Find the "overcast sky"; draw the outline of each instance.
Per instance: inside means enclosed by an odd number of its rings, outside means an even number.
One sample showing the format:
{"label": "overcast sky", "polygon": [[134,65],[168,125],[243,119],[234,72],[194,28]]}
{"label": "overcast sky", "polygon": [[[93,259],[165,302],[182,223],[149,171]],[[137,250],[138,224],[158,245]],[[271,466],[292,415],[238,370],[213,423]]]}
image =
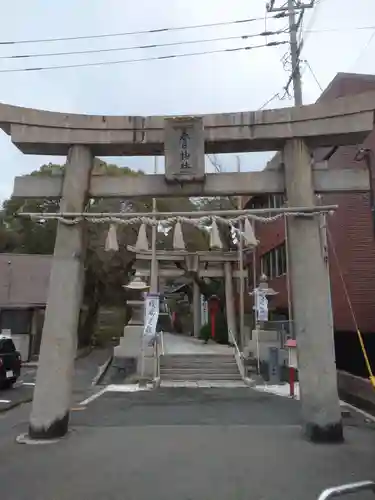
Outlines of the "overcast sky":
{"label": "overcast sky", "polygon": [[[289,46],[174,59],[50,71],[11,73],[0,73],[0,102],[64,112],[124,115],[185,114],[255,110],[277,92],[281,93],[288,76],[281,59]],[[13,0],[1,6],[1,41],[90,35],[174,27],[261,17],[259,21],[226,26],[148,34],[51,43],[0,45],[0,56],[122,47],[255,34],[265,30],[276,30],[286,27],[286,19],[264,21],[266,0],[66,0],[62,2],[47,0]],[[375,73],[375,0],[318,0],[315,9],[306,12],[304,24],[306,41],[302,55],[309,63],[322,87],[326,87],[337,72]],[[262,44],[265,38],[258,37],[245,40],[231,40],[140,50],[130,50],[88,55],[41,57],[33,59],[0,60],[0,69],[4,69],[138,58],[206,51]],[[14,176],[28,173],[48,161],[63,162],[62,158],[24,156],[10,143],[9,137],[0,133],[1,168],[0,173],[0,200],[10,195]],[[304,104],[314,102],[322,91],[308,69],[303,67],[303,86]],[[123,158],[113,159],[117,164],[151,170],[152,158]],[[265,164],[265,154],[253,154],[242,157],[243,170],[260,169]],[[228,171],[235,169],[235,157],[226,155],[221,158],[224,168]],[[267,107],[290,106],[291,101],[274,99]],[[288,35],[280,35],[267,40],[286,40]],[[373,25],[373,30],[352,30]]]}

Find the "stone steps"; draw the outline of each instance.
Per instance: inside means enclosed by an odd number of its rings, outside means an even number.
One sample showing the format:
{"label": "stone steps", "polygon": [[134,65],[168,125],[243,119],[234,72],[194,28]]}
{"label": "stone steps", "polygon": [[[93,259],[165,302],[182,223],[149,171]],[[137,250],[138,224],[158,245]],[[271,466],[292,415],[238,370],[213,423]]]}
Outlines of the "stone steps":
{"label": "stone steps", "polygon": [[201,367],[193,368],[189,366],[183,367],[176,367],[162,368],[163,374],[168,374],[176,372],[181,373],[185,373],[186,375],[198,373],[203,375],[204,373],[211,374],[219,373],[224,374],[238,373],[238,369],[237,365],[227,365],[229,366],[207,367]]}
{"label": "stone steps", "polygon": [[188,368],[192,368],[199,369],[200,367],[215,368],[220,366],[224,368],[232,366],[237,366],[235,361],[233,357],[232,362],[207,362],[203,363],[195,362],[180,361],[175,363],[168,361],[164,362],[162,361],[160,365],[163,368],[177,368],[179,367],[184,368],[184,367]]}
{"label": "stone steps", "polygon": [[240,374],[224,374],[220,373],[212,374],[203,373],[199,374],[191,374],[187,376],[185,373],[178,373],[168,374],[170,375],[161,374],[161,380],[178,381],[203,381],[201,380],[208,381],[212,380],[219,381],[238,381],[242,380]]}
{"label": "stone steps", "polygon": [[182,355],[164,355],[161,359],[160,372],[161,380],[176,381],[231,381],[242,380],[233,354],[229,353],[227,354],[200,354],[194,355],[190,354]]}

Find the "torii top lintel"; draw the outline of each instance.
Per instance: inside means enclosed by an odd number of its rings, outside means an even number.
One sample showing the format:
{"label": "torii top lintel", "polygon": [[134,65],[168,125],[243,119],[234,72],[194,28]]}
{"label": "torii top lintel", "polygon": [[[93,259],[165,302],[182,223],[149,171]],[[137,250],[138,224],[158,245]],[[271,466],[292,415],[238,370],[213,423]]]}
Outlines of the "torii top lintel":
{"label": "torii top lintel", "polygon": [[[205,147],[206,153],[221,153],[281,150],[286,140],[293,138],[303,138],[310,147],[356,144],[361,143],[373,128],[375,103],[375,92],[368,92],[354,96],[338,98],[329,102],[323,102],[305,106],[246,112],[203,115]],[[77,144],[90,146],[94,155],[109,156],[132,155],[164,155],[164,134],[165,118],[171,117],[155,116],[107,116],[72,114],[38,110],[8,105],[0,103],[0,127],[10,136],[13,143],[23,152],[29,154],[37,154],[66,155],[71,145]]]}

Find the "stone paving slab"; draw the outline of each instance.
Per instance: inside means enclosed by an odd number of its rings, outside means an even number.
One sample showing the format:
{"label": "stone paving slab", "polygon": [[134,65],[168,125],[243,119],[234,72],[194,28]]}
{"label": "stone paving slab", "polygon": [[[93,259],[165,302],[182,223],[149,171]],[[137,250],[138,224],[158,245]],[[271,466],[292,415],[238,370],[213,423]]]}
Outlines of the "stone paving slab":
{"label": "stone paving slab", "polygon": [[196,338],[183,335],[168,333],[163,333],[163,342],[165,354],[230,354],[234,353],[233,348],[227,345],[220,345],[213,341],[209,341],[206,345],[203,341]]}

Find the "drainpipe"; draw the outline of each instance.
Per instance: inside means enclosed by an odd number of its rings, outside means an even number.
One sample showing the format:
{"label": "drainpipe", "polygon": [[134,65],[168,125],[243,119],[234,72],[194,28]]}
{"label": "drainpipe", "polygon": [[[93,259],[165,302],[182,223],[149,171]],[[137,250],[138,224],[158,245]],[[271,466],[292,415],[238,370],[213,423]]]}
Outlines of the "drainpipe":
{"label": "drainpipe", "polygon": [[370,200],[370,205],[372,220],[373,232],[373,236],[375,239],[375,200],[374,193],[373,170],[373,151],[368,148],[360,148],[353,159],[357,162],[364,161],[368,171],[369,176],[370,194],[369,192]]}

